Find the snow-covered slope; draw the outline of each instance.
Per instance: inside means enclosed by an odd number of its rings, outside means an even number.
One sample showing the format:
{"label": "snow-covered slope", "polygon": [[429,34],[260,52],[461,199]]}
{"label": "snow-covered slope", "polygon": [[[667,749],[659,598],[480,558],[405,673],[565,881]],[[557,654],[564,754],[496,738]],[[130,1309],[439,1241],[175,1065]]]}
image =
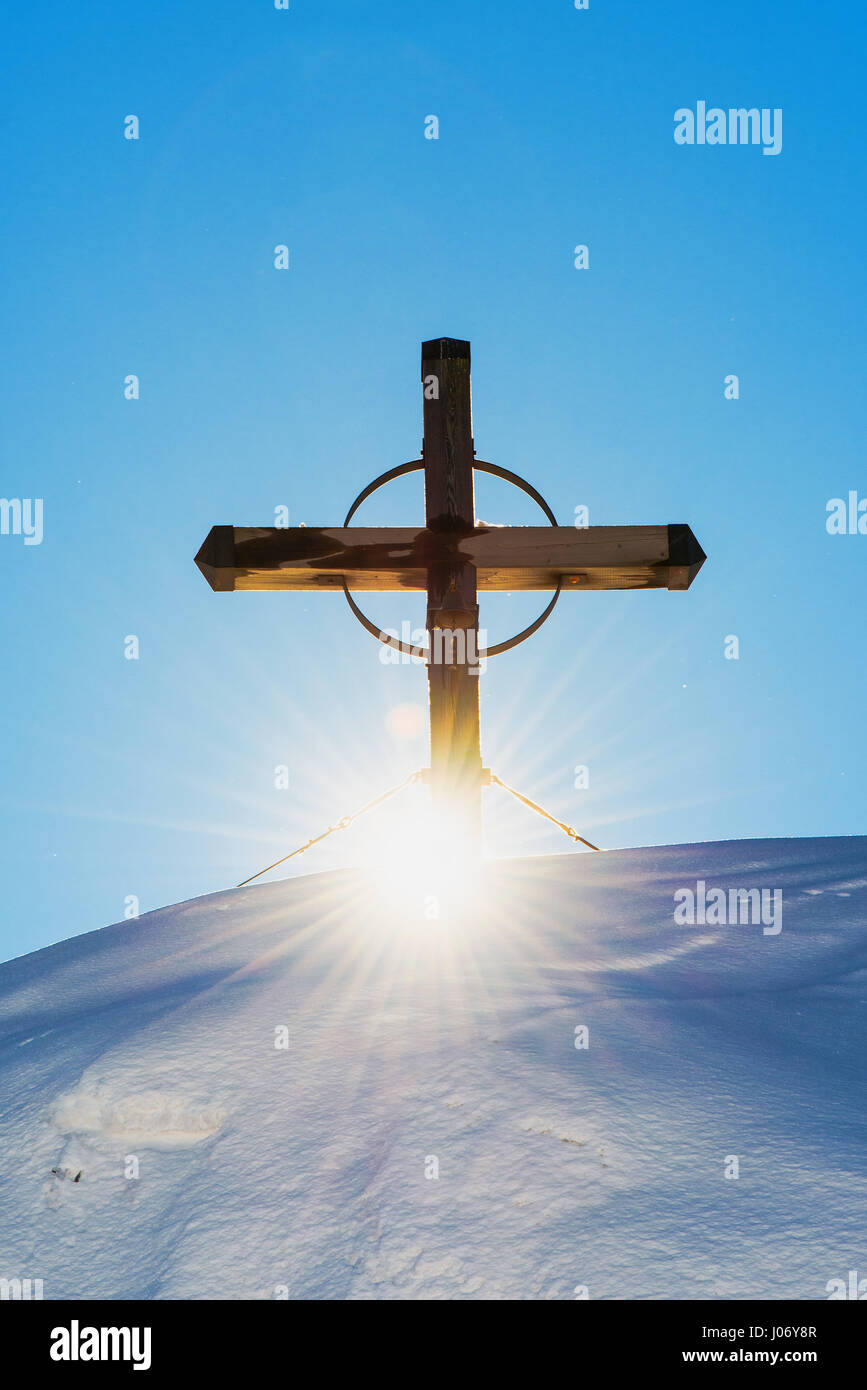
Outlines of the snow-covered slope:
{"label": "snow-covered slope", "polygon": [[[434,880],[409,892],[402,908],[359,872],[336,872],[212,895],[95,932],[0,966],[0,1277],[43,1278],[45,1297],[356,1297],[572,1298],[585,1285],[591,1298],[826,1298],[826,1283],[856,1268],[866,1275],[867,839],[731,842],[503,862],[488,868],[485,897],[462,921],[430,920]],[[774,935],[755,925],[675,925],[674,894],[701,881],[711,886],[781,889],[783,930]]]}

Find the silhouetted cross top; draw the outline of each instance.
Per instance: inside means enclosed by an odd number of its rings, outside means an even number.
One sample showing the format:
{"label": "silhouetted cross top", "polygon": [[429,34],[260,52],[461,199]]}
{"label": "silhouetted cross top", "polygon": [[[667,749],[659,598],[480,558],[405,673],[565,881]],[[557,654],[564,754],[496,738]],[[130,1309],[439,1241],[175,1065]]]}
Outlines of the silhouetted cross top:
{"label": "silhouetted cross top", "polygon": [[[535,490],[512,473],[475,459],[472,425],[469,342],[442,337],[422,344],[422,371],[424,430],[423,458],[391,470],[360,494],[346,520],[378,484],[415,469],[424,470],[426,519],[424,528],[302,527],[266,528],[213,527],[195,559],[214,591],[344,589],[355,612],[382,641],[389,640],[364,618],[349,595],[350,590],[427,590],[427,610],[431,764],[429,777],[434,802],[447,812],[459,833],[478,843],[481,815],[481,789],[486,780],[480,749],[478,619],[477,590],[555,590],[544,619],[561,591],[650,588],[687,589],[704,561],[704,553],[687,525],[608,527],[491,527],[475,524],[473,468],[514,481],[538,501],[553,523],[553,514]],[[517,638],[488,650],[493,656],[535,630],[542,618]]]}

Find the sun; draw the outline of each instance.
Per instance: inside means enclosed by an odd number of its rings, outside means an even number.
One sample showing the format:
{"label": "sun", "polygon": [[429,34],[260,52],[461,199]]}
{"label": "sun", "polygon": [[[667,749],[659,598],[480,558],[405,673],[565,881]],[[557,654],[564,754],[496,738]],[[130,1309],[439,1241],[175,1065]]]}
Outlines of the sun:
{"label": "sun", "polygon": [[433,807],[428,789],[422,786],[401,808],[402,814],[390,823],[387,834],[379,840],[379,850],[368,866],[367,875],[377,899],[390,916],[408,924],[443,924],[470,916],[479,903],[485,873],[484,864],[478,853],[464,847],[456,834],[454,819]]}

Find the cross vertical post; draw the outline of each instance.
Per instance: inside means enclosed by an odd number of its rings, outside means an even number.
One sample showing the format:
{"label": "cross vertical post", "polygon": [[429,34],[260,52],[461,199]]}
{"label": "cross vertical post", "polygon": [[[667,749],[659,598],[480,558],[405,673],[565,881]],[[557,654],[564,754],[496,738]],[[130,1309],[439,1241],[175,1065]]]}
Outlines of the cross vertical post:
{"label": "cross vertical post", "polygon": [[475,565],[458,553],[457,542],[473,533],[475,526],[470,355],[469,342],[442,338],[422,344],[426,529],[440,539],[437,554],[428,568],[426,623],[430,645],[428,672],[430,709],[431,793],[433,807],[447,817],[455,832],[455,842],[474,854],[480,851],[482,768],[480,740],[477,579]]}

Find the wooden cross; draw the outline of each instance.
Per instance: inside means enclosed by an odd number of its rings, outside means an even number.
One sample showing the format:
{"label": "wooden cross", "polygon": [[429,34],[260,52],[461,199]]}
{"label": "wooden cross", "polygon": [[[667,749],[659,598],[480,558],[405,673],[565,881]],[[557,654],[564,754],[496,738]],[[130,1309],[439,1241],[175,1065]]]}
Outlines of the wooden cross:
{"label": "wooden cross", "polygon": [[[688,588],[706,558],[687,525],[611,527],[488,527],[475,524],[473,468],[495,473],[521,485],[553,516],[536,491],[512,474],[475,459],[472,424],[469,342],[440,338],[422,344],[424,439],[422,459],[390,471],[360,495],[350,512],[381,482],[417,468],[425,471],[425,528],[262,528],[212,527],[195,560],[214,591],[265,590],[353,590],[427,590],[428,670],[430,711],[430,783],[433,801],[472,849],[480,842],[481,790],[486,780],[480,746],[477,590],[555,590],[547,615],[561,590]],[[350,597],[353,609],[382,641],[389,640],[366,621]]]}

